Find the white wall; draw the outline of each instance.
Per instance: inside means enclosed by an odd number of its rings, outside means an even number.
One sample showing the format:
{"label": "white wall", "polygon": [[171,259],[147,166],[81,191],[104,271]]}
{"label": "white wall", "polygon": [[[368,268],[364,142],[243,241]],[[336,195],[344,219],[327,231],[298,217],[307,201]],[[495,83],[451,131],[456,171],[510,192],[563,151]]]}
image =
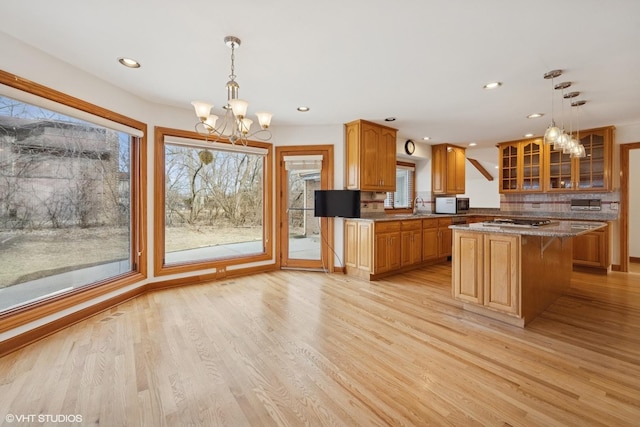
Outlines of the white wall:
{"label": "white wall", "polygon": [[498,162],[498,149],[495,147],[482,148],[470,147],[466,149],[466,158],[476,159],[494,179],[490,181],[481,174],[474,165],[467,161],[466,164],[466,171],[465,196],[470,198],[470,208],[500,208],[500,200],[498,178],[499,180],[499,173],[496,167]]}

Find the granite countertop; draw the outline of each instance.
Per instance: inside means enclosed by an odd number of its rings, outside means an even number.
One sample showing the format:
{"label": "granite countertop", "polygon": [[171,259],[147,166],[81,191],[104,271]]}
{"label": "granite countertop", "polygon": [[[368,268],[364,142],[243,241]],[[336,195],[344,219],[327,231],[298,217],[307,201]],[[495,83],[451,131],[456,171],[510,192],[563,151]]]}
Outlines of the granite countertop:
{"label": "granite countertop", "polygon": [[388,214],[384,213],[374,214],[365,214],[360,218],[348,218],[352,220],[369,221],[373,222],[407,220],[429,218],[463,218],[477,216],[488,216],[510,218],[541,218],[564,221],[596,221],[600,222],[617,220],[617,213],[585,212],[537,212],[533,213],[529,212],[521,212],[497,211],[490,212],[475,212],[471,211],[464,214],[437,214],[429,212],[418,212],[415,214]]}
{"label": "granite countertop", "polygon": [[359,218],[347,218],[350,220],[370,221],[374,222],[393,221],[397,221],[417,219],[434,218],[466,218],[469,214],[443,214],[425,213],[419,212],[415,214],[371,214],[365,215]]}
{"label": "granite countertop", "polygon": [[614,221],[618,219],[618,211],[603,210],[599,211],[582,211],[578,210],[565,212],[535,211],[509,211],[494,209],[472,208],[467,215],[493,216],[500,217],[520,217],[539,218],[563,220],[605,221]]}
{"label": "granite countertop", "polygon": [[498,234],[511,234],[531,236],[556,237],[574,237],[607,226],[606,222],[559,220],[547,225],[536,227],[522,227],[510,225],[486,225],[482,223],[478,223],[454,225],[448,227],[454,230],[459,230]]}

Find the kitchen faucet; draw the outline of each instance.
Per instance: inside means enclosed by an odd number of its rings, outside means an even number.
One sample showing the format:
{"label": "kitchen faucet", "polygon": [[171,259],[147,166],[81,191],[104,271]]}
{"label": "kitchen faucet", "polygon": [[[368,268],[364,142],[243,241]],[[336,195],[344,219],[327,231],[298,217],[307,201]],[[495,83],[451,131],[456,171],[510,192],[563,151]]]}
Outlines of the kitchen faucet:
{"label": "kitchen faucet", "polygon": [[413,204],[413,214],[415,214],[417,213],[417,209],[418,201],[424,206],[424,199],[420,197],[416,197]]}

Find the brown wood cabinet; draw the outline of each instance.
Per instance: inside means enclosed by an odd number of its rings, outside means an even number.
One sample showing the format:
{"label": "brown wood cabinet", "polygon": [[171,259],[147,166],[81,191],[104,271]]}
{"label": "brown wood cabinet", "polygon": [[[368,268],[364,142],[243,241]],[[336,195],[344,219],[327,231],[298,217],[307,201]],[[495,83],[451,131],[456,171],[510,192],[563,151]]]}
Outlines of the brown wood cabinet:
{"label": "brown wood cabinet", "polygon": [[453,259],[456,260],[463,256],[466,262],[454,262],[452,272],[453,280],[453,294],[456,299],[466,302],[481,305],[483,304],[484,282],[484,257],[483,253],[484,249],[484,235],[480,233],[468,232],[457,232],[455,238]]}
{"label": "brown wood cabinet", "polygon": [[520,301],[519,297],[520,279],[520,236],[497,234],[485,234],[484,239],[484,290],[483,301],[485,306],[506,313],[516,315],[520,314]]}
{"label": "brown wood cabinet", "polygon": [[422,219],[422,257],[423,261],[436,260],[439,256],[439,238],[438,219],[436,218]]}
{"label": "brown wood cabinet", "polygon": [[571,158],[569,154],[565,154],[557,150],[553,150],[552,146],[545,146],[547,163],[545,167],[545,191],[553,192],[570,191],[612,191],[612,153],[615,128],[610,126],[580,132],[580,141],[585,148],[586,158]]}
{"label": "brown wood cabinet", "polygon": [[455,146],[448,144],[440,144],[432,146],[432,190],[433,194],[465,194],[465,173],[466,161],[465,148]]}
{"label": "brown wood cabinet", "polygon": [[610,239],[609,225],[607,227],[586,233],[575,237],[573,244],[573,265],[578,266],[594,268],[602,270],[608,270],[610,266],[609,239]]}
{"label": "brown wood cabinet", "polygon": [[350,242],[350,244],[345,244],[345,266],[349,268],[361,270],[367,274],[373,269],[373,255],[371,249],[373,246],[373,224],[369,222],[355,221],[345,221],[344,230],[345,228],[345,242]]}
{"label": "brown wood cabinet", "polygon": [[571,158],[569,154],[565,154],[557,150],[553,150],[553,145],[545,145],[540,138],[506,142],[498,144],[499,152],[500,177],[499,188],[500,193],[574,192],[579,191],[612,191],[612,155],[615,128],[611,126],[601,128],[580,131],[580,141],[584,145],[587,156],[583,158]]}
{"label": "brown wood cabinet", "polygon": [[394,270],[398,270],[401,266],[401,223],[398,221],[388,222],[384,222],[374,223],[374,263],[373,274],[383,273]]}
{"label": "brown wood cabinet", "polygon": [[397,130],[392,128],[363,120],[356,120],[345,125],[346,157],[346,185],[348,189],[359,189],[364,191],[385,192],[395,191],[396,173],[396,138]]}
{"label": "brown wood cabinet", "polygon": [[422,227],[421,220],[410,220],[401,222],[401,267],[418,264],[422,261]]}
{"label": "brown wood cabinet", "polygon": [[344,220],[345,250],[345,273],[372,280],[402,271],[410,270],[419,265],[443,261],[451,254],[451,231],[448,227],[451,223],[451,218],[411,219],[402,220],[380,221]]}
{"label": "brown wood cabinet", "polygon": [[439,257],[447,257],[452,256],[452,230],[448,228],[452,223],[452,218],[442,218],[438,219],[439,239],[438,245],[439,249]]}
{"label": "brown wood cabinet", "polygon": [[482,306],[503,313],[516,316],[520,315],[520,269],[519,265],[520,255],[520,236],[501,234],[488,234],[473,232],[460,231],[455,234],[453,274],[453,289],[454,297],[462,301]]}
{"label": "brown wood cabinet", "polygon": [[448,228],[452,223],[451,217],[445,218],[428,218],[422,220],[422,260],[426,261],[444,258],[452,255],[452,231]]}
{"label": "brown wood cabinet", "polygon": [[499,174],[499,187],[500,193],[540,192],[543,190],[542,182],[544,159],[543,158],[544,152],[542,138],[527,140],[506,142],[498,145],[499,151],[499,163],[500,167]]}

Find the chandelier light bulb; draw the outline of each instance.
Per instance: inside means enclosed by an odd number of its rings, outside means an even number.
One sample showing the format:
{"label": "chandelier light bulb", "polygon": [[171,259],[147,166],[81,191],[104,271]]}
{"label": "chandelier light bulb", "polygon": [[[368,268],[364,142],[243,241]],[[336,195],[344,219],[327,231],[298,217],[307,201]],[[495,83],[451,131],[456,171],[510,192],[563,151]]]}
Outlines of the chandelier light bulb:
{"label": "chandelier light bulb", "polygon": [[240,99],[231,99],[228,101],[231,107],[233,113],[236,118],[240,119],[240,120],[246,116],[248,108],[248,102]]}
{"label": "chandelier light bulb", "polygon": [[258,119],[260,125],[262,129],[268,129],[270,125],[272,114],[267,112],[256,112],[256,115]]}
{"label": "chandelier light bulb", "polygon": [[196,115],[203,123],[207,120],[210,115],[211,110],[213,107],[213,105],[202,101],[193,101],[191,103],[195,110]]}
{"label": "chandelier light bulb", "polygon": [[239,123],[240,131],[243,135],[247,135],[249,133],[252,123],[253,125],[253,120],[252,120],[248,118],[243,118]]}
{"label": "chandelier light bulb", "polygon": [[209,130],[215,129],[215,125],[219,117],[216,115],[209,115],[209,116],[204,122],[205,125],[209,127]]}

